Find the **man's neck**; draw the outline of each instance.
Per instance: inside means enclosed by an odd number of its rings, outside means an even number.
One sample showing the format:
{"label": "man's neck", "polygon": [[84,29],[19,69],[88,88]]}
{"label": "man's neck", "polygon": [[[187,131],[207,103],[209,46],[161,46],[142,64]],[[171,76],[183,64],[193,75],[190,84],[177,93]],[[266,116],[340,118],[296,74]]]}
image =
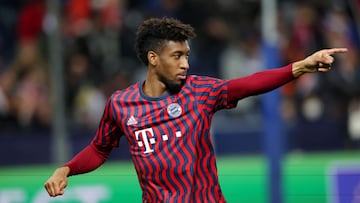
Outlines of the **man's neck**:
{"label": "man's neck", "polygon": [[166,84],[164,84],[155,78],[149,77],[147,77],[144,83],[143,87],[143,91],[147,96],[155,98],[159,97],[167,93],[167,91],[165,85]]}

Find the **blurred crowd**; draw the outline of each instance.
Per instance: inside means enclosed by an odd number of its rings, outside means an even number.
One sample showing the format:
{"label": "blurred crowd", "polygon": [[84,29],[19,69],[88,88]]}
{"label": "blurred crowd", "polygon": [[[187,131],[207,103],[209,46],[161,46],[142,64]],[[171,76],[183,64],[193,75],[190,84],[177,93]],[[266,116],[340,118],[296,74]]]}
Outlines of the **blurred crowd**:
{"label": "blurred crowd", "polygon": [[[143,19],[163,16],[174,17],[194,26],[199,36],[191,42],[192,51],[190,58],[191,73],[211,76],[227,79],[244,76],[264,69],[261,34],[261,0],[75,0],[62,0],[60,4],[60,25],[64,75],[66,115],[69,128],[96,128],[107,98],[114,91],[144,78],[146,68],[137,60],[134,50],[134,44],[136,28]],[[299,60],[319,49],[333,47],[347,47],[350,51],[345,55],[337,55],[333,69],[327,74],[308,74],[280,89],[283,98],[281,113],[288,127],[314,123],[325,122],[338,129],[337,133],[343,138],[343,147],[353,147],[360,137],[360,73],[359,62],[360,0],[338,0],[286,1],[278,1],[277,29],[279,37],[278,44],[283,65]],[[52,97],[50,73],[52,69],[49,65],[49,42],[47,30],[48,10],[47,0],[1,0],[0,5],[0,131],[9,131],[50,128],[52,123]],[[238,107],[227,116],[243,117],[250,115],[259,114],[259,96],[241,101]]]}

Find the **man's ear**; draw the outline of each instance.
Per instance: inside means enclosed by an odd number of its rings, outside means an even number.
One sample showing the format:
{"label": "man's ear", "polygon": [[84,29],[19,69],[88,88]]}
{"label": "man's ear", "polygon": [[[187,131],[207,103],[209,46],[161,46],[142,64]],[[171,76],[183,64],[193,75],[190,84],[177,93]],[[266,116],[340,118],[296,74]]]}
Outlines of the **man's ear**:
{"label": "man's ear", "polygon": [[148,59],[149,64],[153,66],[156,66],[158,62],[158,55],[153,51],[148,51],[147,57]]}

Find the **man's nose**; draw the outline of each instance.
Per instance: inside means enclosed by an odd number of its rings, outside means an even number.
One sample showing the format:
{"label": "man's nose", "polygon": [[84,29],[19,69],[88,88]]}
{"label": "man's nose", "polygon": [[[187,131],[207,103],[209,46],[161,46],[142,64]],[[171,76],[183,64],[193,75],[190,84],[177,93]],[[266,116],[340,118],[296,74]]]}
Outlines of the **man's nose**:
{"label": "man's nose", "polygon": [[189,62],[187,58],[188,57],[184,57],[181,61],[181,62],[180,66],[181,64],[181,68],[185,69],[189,69]]}

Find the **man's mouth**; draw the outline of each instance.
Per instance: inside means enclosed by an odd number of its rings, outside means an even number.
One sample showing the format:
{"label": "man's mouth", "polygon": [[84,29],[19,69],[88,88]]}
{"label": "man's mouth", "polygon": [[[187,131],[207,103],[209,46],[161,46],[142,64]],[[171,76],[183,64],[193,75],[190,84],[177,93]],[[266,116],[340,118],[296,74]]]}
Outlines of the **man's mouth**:
{"label": "man's mouth", "polygon": [[187,76],[186,74],[178,74],[177,77],[182,80],[185,80]]}

